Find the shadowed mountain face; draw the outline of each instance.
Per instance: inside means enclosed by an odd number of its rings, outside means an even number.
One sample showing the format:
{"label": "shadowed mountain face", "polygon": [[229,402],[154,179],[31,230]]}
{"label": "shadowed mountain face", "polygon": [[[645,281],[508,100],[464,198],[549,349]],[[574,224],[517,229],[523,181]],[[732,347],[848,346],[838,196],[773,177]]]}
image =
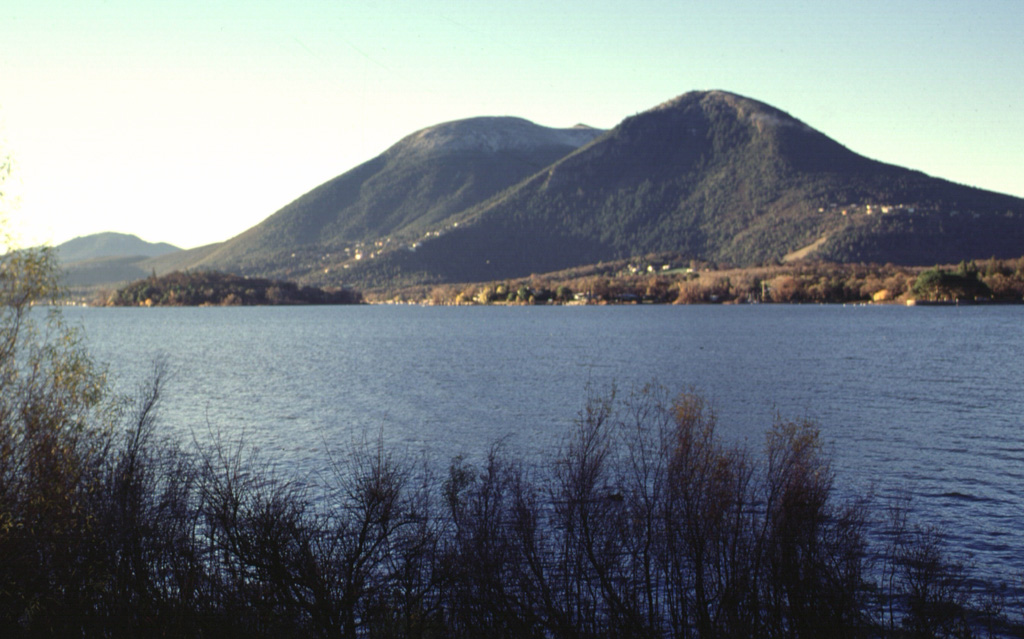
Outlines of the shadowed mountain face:
{"label": "shadowed mountain face", "polygon": [[141,268],[165,273],[168,267],[221,269],[247,275],[293,279],[318,286],[385,287],[423,283],[498,280],[658,252],[739,266],[795,258],[930,265],[983,257],[1017,257],[1024,251],[1024,200],[956,184],[865,158],[774,107],[724,91],[690,92],[628,119],[607,133],[589,128],[549,129],[518,118],[476,118],[437,125],[409,135],[381,155],[307,193],[256,226],[227,242],[143,262]]}

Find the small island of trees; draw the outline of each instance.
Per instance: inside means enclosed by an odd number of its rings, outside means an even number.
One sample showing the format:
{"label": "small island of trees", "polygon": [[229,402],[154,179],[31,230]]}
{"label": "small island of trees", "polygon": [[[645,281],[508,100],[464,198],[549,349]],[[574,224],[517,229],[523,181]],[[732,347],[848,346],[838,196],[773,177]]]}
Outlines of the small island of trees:
{"label": "small island of trees", "polygon": [[213,271],[178,271],[159,277],[155,275],[132,283],[110,294],[100,301],[107,306],[243,306],[266,305],[333,305],[362,303],[362,295],[358,292],[346,289],[325,289],[299,285],[293,282],[254,278]]}

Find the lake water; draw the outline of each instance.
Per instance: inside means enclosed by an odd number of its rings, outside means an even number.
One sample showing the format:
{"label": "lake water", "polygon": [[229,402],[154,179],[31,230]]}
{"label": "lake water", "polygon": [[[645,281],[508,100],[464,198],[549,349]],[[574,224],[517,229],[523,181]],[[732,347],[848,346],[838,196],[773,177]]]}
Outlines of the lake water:
{"label": "lake water", "polygon": [[760,447],[777,411],[786,419],[814,419],[833,450],[838,484],[846,494],[870,490],[883,497],[906,492],[918,521],[938,525],[982,572],[1010,578],[1024,571],[1024,307],[784,306],[529,307],[338,307],[129,309],[68,309],[65,317],[83,327],[94,357],[108,364],[120,388],[127,389],[146,376],[156,355],[166,356],[172,371],[160,416],[166,431],[203,439],[218,431],[260,447],[262,457],[300,473],[316,473],[328,465],[328,451],[380,436],[393,447],[443,461],[456,454],[477,455],[501,438],[509,448],[538,459],[551,455],[587,398],[588,387],[602,393],[615,384],[621,390],[653,381],[674,390],[697,389],[717,408],[721,435]]}

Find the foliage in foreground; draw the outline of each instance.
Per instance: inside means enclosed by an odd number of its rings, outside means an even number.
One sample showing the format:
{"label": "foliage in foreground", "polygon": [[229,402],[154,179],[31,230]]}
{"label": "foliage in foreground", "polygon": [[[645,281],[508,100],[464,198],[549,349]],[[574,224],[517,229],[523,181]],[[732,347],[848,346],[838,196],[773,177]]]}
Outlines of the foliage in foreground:
{"label": "foliage in foreground", "polygon": [[0,635],[39,636],[646,637],[967,637],[1006,627],[1004,601],[975,594],[962,570],[948,560],[936,535],[907,525],[905,511],[896,509],[881,538],[870,536],[867,504],[839,500],[828,458],[812,424],[778,420],[760,453],[724,443],[717,437],[715,415],[697,394],[669,397],[658,388],[590,400],[560,449],[549,461],[530,465],[496,448],[482,461],[455,458],[442,479],[377,444],[340,453],[333,476],[316,488],[271,472],[245,449],[215,442],[190,448],[157,437],[155,427],[161,373],[130,403],[114,401],[73,334],[53,314],[37,325],[29,304],[52,289],[46,254],[9,253],[0,260],[0,615]]}

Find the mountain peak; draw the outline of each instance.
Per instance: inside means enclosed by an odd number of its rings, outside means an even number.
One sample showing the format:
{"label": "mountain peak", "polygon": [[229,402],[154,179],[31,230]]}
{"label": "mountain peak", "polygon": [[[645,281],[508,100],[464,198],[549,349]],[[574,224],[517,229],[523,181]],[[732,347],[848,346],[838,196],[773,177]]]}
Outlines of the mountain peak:
{"label": "mountain peak", "polygon": [[495,152],[513,150],[521,151],[553,146],[581,147],[599,135],[604,131],[583,125],[562,129],[541,126],[522,118],[487,116],[447,122],[423,129],[403,138],[385,153],[394,156],[403,156],[409,154],[429,154],[443,152],[474,151]]}
{"label": "mountain peak", "polygon": [[721,90],[710,90],[708,91],[691,91],[678,96],[649,109],[646,113],[655,113],[673,111],[685,112],[694,109],[704,113],[724,110],[731,111],[738,120],[753,123],[760,132],[769,127],[789,127],[810,132],[814,129],[785,112],[769,105],[737,94]]}

